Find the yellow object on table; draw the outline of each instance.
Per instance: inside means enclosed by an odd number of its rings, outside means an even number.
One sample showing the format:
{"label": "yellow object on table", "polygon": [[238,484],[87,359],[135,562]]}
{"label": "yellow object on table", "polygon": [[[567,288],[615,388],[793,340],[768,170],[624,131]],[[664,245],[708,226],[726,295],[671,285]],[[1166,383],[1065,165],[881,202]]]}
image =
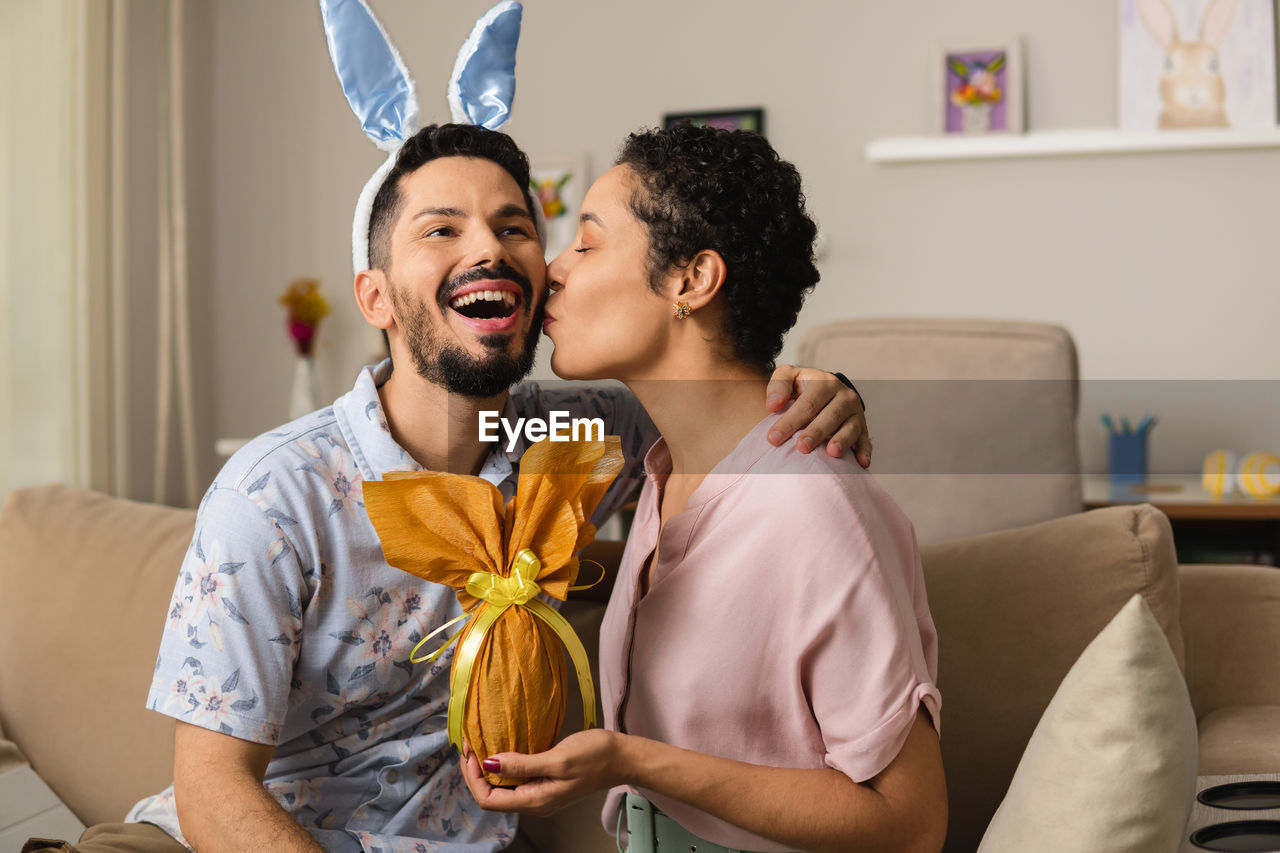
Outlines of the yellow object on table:
{"label": "yellow object on table", "polygon": [[1234,474],[1236,467],[1235,453],[1225,450],[1214,450],[1207,455],[1204,463],[1203,478],[1203,487],[1213,498],[1218,498],[1234,490]]}
{"label": "yellow object on table", "polygon": [[1254,451],[1246,454],[1237,462],[1236,455],[1229,451],[1217,450],[1209,453],[1204,462],[1203,483],[1204,489],[1216,499],[1238,490],[1254,498],[1267,499],[1280,495],[1280,454],[1263,451]]}
{"label": "yellow object on table", "polygon": [[1277,454],[1263,451],[1256,451],[1246,455],[1241,461],[1238,478],[1240,487],[1246,493],[1256,498],[1268,498],[1280,494],[1280,458]]}
{"label": "yellow object on table", "polygon": [[[579,575],[577,553],[594,539],[595,529],[588,519],[624,463],[618,438],[611,436],[602,441],[539,441],[522,456],[515,498],[505,504],[497,488],[482,478],[433,472],[388,472],[383,481],[363,484],[365,507],[379,536],[387,563],[421,578],[454,587],[467,623],[445,646],[457,641],[451,672],[448,726],[450,741],[461,750],[463,738],[480,759],[503,752],[537,753],[551,747],[564,718],[566,677],[561,643],[570,651],[582,688],[586,726],[595,721],[594,689],[584,649],[560,613],[535,596],[540,592],[563,601]],[[486,779],[493,785],[515,785],[521,780],[485,772]]]}

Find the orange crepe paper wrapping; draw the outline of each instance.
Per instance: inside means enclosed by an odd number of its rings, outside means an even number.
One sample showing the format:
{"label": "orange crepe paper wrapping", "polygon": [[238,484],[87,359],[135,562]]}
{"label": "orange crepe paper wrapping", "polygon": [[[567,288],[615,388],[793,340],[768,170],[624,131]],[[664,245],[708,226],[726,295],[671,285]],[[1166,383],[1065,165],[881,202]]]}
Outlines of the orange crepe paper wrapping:
{"label": "orange crepe paper wrapping", "polygon": [[[433,472],[388,472],[382,482],[366,481],[363,499],[388,563],[421,578],[453,587],[468,620],[457,636],[451,675],[449,738],[458,748],[463,737],[479,760],[503,752],[537,753],[551,748],[562,723],[566,701],[566,671],[561,643],[569,648],[581,681],[588,727],[594,719],[594,690],[579,640],[557,612],[533,596],[539,591],[564,601],[579,572],[577,553],[594,539],[595,529],[588,519],[624,463],[618,437],[611,436],[602,441],[538,441],[522,456],[515,497],[504,505],[500,490],[482,478]],[[493,785],[513,785],[522,780],[486,772],[484,777]]]}

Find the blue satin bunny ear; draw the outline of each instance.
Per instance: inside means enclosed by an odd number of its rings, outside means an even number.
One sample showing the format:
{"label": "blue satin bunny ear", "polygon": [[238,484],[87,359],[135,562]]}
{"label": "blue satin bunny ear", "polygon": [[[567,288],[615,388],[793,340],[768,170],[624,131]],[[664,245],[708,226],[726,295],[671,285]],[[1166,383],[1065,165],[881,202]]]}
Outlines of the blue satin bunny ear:
{"label": "blue satin bunny ear", "polygon": [[347,100],[366,134],[382,151],[394,151],[418,129],[419,107],[413,80],[385,31],[364,0],[319,0],[331,58]]}
{"label": "blue satin bunny ear", "polygon": [[491,130],[499,130],[509,121],[515,90],[515,57],[522,21],[522,5],[516,0],[502,0],[479,19],[458,55],[447,91],[453,122],[479,125]]}

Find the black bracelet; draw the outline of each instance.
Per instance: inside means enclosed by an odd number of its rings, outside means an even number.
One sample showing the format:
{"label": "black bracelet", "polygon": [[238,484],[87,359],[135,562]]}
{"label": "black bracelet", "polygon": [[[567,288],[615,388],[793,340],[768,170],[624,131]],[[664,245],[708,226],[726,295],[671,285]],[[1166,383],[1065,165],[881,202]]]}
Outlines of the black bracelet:
{"label": "black bracelet", "polygon": [[857,394],[862,405],[864,414],[867,410],[865,399],[857,390],[853,383],[842,373],[837,372],[833,374],[838,380],[856,394]]}

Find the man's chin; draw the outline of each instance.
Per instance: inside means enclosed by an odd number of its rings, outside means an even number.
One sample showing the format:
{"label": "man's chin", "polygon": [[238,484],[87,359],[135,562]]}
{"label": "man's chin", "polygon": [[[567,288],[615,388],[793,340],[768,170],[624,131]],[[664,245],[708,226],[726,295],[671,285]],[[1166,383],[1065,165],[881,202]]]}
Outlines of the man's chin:
{"label": "man's chin", "polygon": [[531,347],[513,354],[506,346],[498,349],[486,348],[476,355],[460,348],[446,348],[440,352],[434,364],[423,376],[429,380],[444,386],[449,392],[469,397],[486,398],[502,393],[526,377],[533,367],[534,353]]}

